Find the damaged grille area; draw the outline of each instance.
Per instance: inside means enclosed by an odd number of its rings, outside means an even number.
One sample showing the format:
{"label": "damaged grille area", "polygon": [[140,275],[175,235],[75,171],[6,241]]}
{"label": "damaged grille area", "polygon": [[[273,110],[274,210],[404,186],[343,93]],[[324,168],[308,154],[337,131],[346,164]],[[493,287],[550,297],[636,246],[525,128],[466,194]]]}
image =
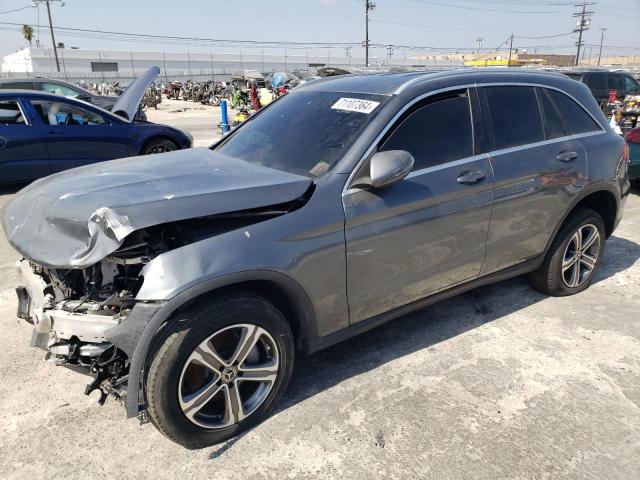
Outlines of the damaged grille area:
{"label": "damaged grille area", "polygon": [[114,340],[117,345],[110,342],[107,333],[124,325],[138,302],[136,296],[144,281],[141,271],[145,265],[161,254],[210,237],[252,225],[290,212],[303,206],[312,195],[313,186],[303,196],[293,201],[282,204],[167,223],[133,231],[125,238],[120,247],[97,263],[86,268],[66,269],[44,267],[25,259],[18,263],[26,286],[18,293],[25,298],[17,315],[35,324],[34,345],[47,350],[47,358],[55,364],[76,368],[81,367],[95,377],[87,387],[86,394],[99,389],[101,404],[110,393],[120,398],[126,395],[127,379],[130,359],[125,351],[131,351]]}

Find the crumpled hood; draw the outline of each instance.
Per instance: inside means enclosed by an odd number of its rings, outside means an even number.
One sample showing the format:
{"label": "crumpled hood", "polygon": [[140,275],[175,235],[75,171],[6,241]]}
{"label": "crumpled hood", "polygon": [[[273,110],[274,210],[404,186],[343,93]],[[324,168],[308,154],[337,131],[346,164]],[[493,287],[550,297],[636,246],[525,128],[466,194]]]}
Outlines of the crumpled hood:
{"label": "crumpled hood", "polygon": [[310,178],[272,169],[223,155],[205,148],[195,148],[156,155],[127,158],[81,167],[38,180],[18,193],[6,203],[2,212],[2,222],[8,242],[20,253],[35,263],[52,268],[84,268],[94,264],[119,248],[127,235],[138,229],[169,222],[273,205],[292,201],[303,195],[312,183]]}

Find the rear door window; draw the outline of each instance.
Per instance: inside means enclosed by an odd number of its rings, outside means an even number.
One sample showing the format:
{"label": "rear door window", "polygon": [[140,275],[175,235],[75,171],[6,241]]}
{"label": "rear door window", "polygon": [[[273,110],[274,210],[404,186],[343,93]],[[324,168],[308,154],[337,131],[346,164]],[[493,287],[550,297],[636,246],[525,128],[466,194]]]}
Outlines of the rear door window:
{"label": "rear door window", "polygon": [[544,140],[544,134],[542,120],[534,87],[516,86],[497,86],[495,87],[485,87],[485,91],[494,135],[495,149],[497,150],[529,144]]}
{"label": "rear door window", "polygon": [[420,107],[411,113],[399,123],[381,147],[379,151],[402,150],[410,152],[414,158],[414,171],[473,156],[473,132],[468,92],[462,91],[431,100],[425,105]]}
{"label": "rear door window", "polygon": [[0,125],[25,125],[26,122],[18,103],[17,100],[12,100],[2,99],[0,102]]}
{"label": "rear door window", "polygon": [[538,93],[543,114],[545,135],[545,139],[552,139],[577,134],[601,130],[601,128],[585,110],[572,99],[568,96],[556,90],[544,88],[537,88]]}

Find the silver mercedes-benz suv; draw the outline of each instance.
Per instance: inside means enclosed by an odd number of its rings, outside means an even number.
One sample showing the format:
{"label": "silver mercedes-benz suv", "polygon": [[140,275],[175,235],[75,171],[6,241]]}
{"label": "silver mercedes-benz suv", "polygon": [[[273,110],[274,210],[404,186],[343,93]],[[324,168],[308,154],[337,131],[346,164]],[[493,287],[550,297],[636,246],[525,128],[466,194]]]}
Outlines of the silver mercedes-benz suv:
{"label": "silver mercedes-benz suv", "polygon": [[62,365],[85,366],[94,378],[87,388],[124,399],[128,415],[150,420],[166,436],[191,449],[226,440],[267,417],[287,386],[297,354],[309,354],[428,304],[490,282],[528,273],[535,288],[552,295],[570,295],[587,289],[602,259],[605,242],[619,223],[628,189],[626,143],[614,134],[587,87],[558,74],[504,71],[462,71],[348,76],[310,82],[285,95],[210,148],[198,148],[147,157],[130,158],[78,168],[37,181],[17,194],[5,207],[2,220],[7,239],[22,256],[18,316],[34,324],[33,345],[47,350],[51,360]]}

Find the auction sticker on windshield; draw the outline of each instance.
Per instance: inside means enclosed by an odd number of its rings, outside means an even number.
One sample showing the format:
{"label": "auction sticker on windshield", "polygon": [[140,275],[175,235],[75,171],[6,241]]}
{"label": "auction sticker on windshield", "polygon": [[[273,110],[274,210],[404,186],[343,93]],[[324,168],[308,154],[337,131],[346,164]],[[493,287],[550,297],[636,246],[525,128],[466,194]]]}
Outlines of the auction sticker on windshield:
{"label": "auction sticker on windshield", "polygon": [[345,98],[341,98],[330,108],[334,109],[348,111],[358,112],[368,114],[372,112],[380,103],[373,101],[361,99]]}

